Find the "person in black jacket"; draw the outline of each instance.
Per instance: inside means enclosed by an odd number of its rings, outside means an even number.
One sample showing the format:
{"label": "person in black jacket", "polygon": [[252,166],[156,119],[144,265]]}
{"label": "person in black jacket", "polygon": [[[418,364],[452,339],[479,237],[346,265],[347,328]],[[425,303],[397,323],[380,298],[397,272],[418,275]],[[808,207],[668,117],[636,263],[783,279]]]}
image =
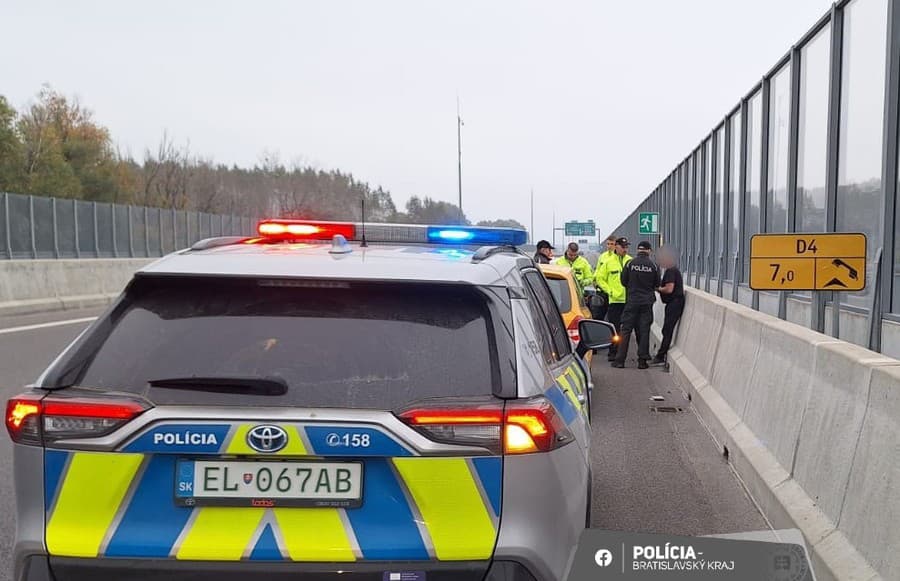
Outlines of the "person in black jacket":
{"label": "person in black jacket", "polygon": [[677,258],[675,252],[664,247],[659,254],[659,262],[664,271],[659,289],[660,297],[665,306],[665,317],[662,329],[662,339],[658,350],[651,363],[655,365],[665,365],[667,358],[667,354],[672,342],[675,327],[683,314],[685,303],[685,296],[682,275],[677,265]]}
{"label": "person in black jacket", "polygon": [[650,257],[651,245],[645,240],[637,245],[637,257],[627,264],[621,274],[621,282],[626,288],[626,301],[622,321],[620,339],[615,361],[611,365],[622,369],[628,352],[631,334],[634,330],[638,344],[638,368],[648,369],[650,330],[653,320],[653,306],[656,301],[656,293],[661,284],[661,278],[659,268]]}
{"label": "person in black jacket", "polygon": [[553,253],[554,247],[546,240],[540,240],[537,245],[537,250],[533,258],[534,262],[538,264],[551,264],[554,258]]}

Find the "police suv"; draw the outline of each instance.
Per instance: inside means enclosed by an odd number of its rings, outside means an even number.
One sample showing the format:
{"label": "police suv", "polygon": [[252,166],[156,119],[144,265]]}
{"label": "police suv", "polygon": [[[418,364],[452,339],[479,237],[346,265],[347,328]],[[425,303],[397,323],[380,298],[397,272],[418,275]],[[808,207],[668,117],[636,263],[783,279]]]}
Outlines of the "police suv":
{"label": "police suv", "polygon": [[[14,442],[18,526],[15,548],[16,581],[244,579],[346,578],[386,581],[496,580],[553,580],[562,578],[590,511],[590,383],[544,279],[530,258],[515,249],[527,236],[522,230],[388,225],[275,220],[260,223],[256,238],[210,238],[138,271],[118,301],[67,348],[27,392],[7,402],[7,428]],[[577,352],[608,345],[612,331],[607,323],[583,320]]]}

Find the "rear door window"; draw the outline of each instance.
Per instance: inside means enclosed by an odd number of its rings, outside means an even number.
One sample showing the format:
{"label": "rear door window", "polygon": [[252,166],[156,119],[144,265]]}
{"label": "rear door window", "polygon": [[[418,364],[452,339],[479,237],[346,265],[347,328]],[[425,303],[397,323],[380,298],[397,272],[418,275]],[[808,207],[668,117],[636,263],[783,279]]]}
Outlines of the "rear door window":
{"label": "rear door window", "polygon": [[572,306],[571,294],[569,284],[567,280],[563,279],[546,277],[547,282],[553,295],[553,297],[561,312],[567,312],[571,310]]}
{"label": "rear door window", "polygon": [[[497,380],[497,356],[486,294],[468,285],[321,283],[283,280],[159,278],[138,280],[112,317],[103,337],[94,339],[75,382],[83,387],[139,393],[158,404],[237,404],[359,408],[368,409],[395,409],[411,401],[430,397],[490,395]],[[286,395],[270,396],[191,391],[149,387],[148,381],[192,377],[276,378],[288,384]]]}
{"label": "rear door window", "polygon": [[561,359],[571,353],[570,340],[564,325],[558,308],[543,276],[535,270],[525,273],[525,278],[538,300],[538,305],[546,318],[555,349]]}

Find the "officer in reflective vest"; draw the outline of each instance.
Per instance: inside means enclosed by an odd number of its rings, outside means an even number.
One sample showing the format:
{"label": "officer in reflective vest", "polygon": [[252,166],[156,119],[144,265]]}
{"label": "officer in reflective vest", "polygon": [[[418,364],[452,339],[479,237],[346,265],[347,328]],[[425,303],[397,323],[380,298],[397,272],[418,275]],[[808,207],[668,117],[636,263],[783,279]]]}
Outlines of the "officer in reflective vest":
{"label": "officer in reflective vest", "polygon": [[555,265],[566,266],[570,268],[574,271],[575,277],[582,289],[590,285],[595,277],[589,262],[579,253],[579,247],[577,243],[571,242],[567,247],[564,255],[555,261]]}

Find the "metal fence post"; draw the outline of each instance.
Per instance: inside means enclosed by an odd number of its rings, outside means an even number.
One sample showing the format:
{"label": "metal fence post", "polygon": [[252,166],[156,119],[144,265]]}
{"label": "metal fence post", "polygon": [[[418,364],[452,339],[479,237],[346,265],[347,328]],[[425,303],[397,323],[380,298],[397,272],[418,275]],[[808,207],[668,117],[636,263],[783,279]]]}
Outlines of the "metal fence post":
{"label": "metal fence post", "polygon": [[164,231],[162,219],[162,209],[157,207],[156,211],[158,220],[159,232],[159,256],[163,256],[165,254],[164,247]]}
{"label": "metal fence post", "polygon": [[59,259],[60,255],[58,241],[58,228],[57,205],[57,198],[53,197],[51,200],[52,224],[53,245],[54,257]]}
{"label": "metal fence post", "polygon": [[[885,102],[882,169],[882,187],[884,195],[883,250],[879,271],[881,276],[881,287],[876,286],[874,292],[882,294],[879,304],[881,311],[894,312],[900,311],[900,306],[893,300],[895,280],[893,274],[897,257],[895,256],[897,207],[898,155],[898,136],[900,121],[900,108],[897,103],[900,99],[900,0],[890,0],[888,7],[888,44],[886,64]],[[881,352],[881,323],[879,319],[877,335],[870,332],[869,348]]]}
{"label": "metal fence post", "polygon": [[95,257],[100,258],[99,237],[98,221],[97,210],[97,202],[93,200],[92,205],[92,217],[93,221],[94,243],[94,247]]}
{"label": "metal fence post", "polygon": [[76,258],[81,258],[80,247],[79,232],[78,215],[78,211],[77,200],[73,199],[72,201],[73,209],[74,240]]}
{"label": "metal fence post", "polygon": [[[825,232],[834,232],[836,224],[836,207],[839,173],[838,169],[841,113],[841,94],[843,43],[843,9],[833,3],[831,15],[831,45],[829,83],[828,116],[826,160],[826,217]],[[826,292],[813,292],[811,328],[821,333],[825,333]],[[832,296],[833,309],[840,310],[840,302]]]}
{"label": "metal fence post", "polygon": [[172,211],[173,235],[173,251],[179,250],[178,249],[177,222],[177,211],[173,206]]}
{"label": "metal fence post", "polygon": [[129,204],[127,207],[128,227],[129,257],[134,257],[133,232],[133,218],[132,205]]}
{"label": "metal fence post", "polygon": [[184,212],[186,224],[186,247],[191,247],[191,230],[190,225],[191,227],[190,212],[186,210]]}

